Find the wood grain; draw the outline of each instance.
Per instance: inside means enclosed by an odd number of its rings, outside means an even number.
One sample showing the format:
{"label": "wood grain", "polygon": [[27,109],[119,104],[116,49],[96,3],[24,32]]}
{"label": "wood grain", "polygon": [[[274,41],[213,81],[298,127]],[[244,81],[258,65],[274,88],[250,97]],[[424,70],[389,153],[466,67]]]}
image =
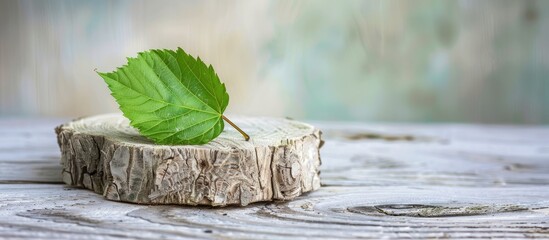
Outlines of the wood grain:
{"label": "wood grain", "polygon": [[59,173],[62,169],[59,161],[60,157],[59,149],[56,141],[52,141],[52,137],[55,138],[55,133],[50,127],[56,126],[66,121],[65,119],[47,119],[43,118],[38,120],[34,119],[0,119],[0,183],[62,183],[62,179]]}
{"label": "wood grain", "polygon": [[[25,166],[33,166],[21,156],[29,155],[41,162],[41,166],[59,167],[59,159],[49,157],[50,148],[55,149],[55,135],[50,129],[56,124],[32,122],[35,129],[47,129],[37,137],[31,133],[27,143],[42,150],[36,153],[21,153],[25,150],[14,150],[3,154],[0,163],[6,162],[12,152],[15,157],[9,161],[12,167],[19,161],[21,166],[7,175],[10,170],[0,168],[0,176],[4,181],[0,186],[0,238],[114,239],[187,238],[246,239],[297,239],[320,238],[324,239],[399,238],[549,238],[549,127],[457,125],[401,125],[334,123],[313,123],[324,132],[325,144],[321,150],[322,162],[322,187],[318,190],[301,196],[291,201],[280,201],[272,203],[255,203],[245,207],[226,207],[222,208],[140,205],[108,201],[92,192],[58,184],[39,183],[33,172],[22,171]],[[18,127],[0,124],[0,132]],[[0,134],[0,140],[7,145],[8,139]],[[20,182],[11,182],[14,176]]]}
{"label": "wood grain", "polygon": [[111,200],[144,204],[174,204],[223,206],[236,204],[244,206],[254,202],[278,200],[289,200],[320,187],[319,170],[320,163],[319,150],[321,142],[319,130],[310,125],[292,120],[272,118],[234,118],[235,122],[249,133],[253,137],[247,142],[235,129],[228,127],[215,139],[205,145],[157,145],[140,135],[135,128],[130,127],[128,119],[118,114],[108,114],[84,118],[61,125],[56,128],[58,142],[62,153],[61,160],[63,167],[63,181],[69,185],[86,188],[102,195]]}

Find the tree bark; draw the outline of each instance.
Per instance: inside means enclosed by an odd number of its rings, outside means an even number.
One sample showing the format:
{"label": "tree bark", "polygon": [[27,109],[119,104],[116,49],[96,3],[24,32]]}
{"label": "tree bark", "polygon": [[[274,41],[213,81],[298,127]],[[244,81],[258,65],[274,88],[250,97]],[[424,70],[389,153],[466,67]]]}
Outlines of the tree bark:
{"label": "tree bark", "polygon": [[111,200],[147,204],[173,204],[222,206],[235,204],[244,206],[253,202],[291,199],[320,187],[319,169],[320,163],[319,149],[322,142],[319,130],[309,125],[292,120],[265,118],[234,118],[235,122],[245,130],[252,138],[246,142],[236,130],[226,127],[219,137],[204,145],[156,145],[138,134],[137,130],[129,126],[128,120],[120,115],[113,114],[90,117],[77,120],[56,127],[58,142],[62,155],[63,181],[69,185],[87,188]]}

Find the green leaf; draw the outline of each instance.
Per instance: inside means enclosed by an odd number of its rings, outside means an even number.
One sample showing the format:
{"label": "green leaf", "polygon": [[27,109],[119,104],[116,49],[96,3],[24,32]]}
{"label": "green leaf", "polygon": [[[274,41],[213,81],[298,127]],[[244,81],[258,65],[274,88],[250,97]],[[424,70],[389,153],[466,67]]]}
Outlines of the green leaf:
{"label": "green leaf", "polygon": [[106,82],[125,117],[129,119],[132,126],[138,129],[141,134],[159,144],[204,144],[217,137],[224,130],[223,114],[228,104],[229,98],[224,84],[222,84],[211,65],[207,66],[204,62],[189,55],[180,48],[176,51],[170,50],[152,50],[140,53],[136,58],[128,58],[127,64],[110,73],[98,73]]}

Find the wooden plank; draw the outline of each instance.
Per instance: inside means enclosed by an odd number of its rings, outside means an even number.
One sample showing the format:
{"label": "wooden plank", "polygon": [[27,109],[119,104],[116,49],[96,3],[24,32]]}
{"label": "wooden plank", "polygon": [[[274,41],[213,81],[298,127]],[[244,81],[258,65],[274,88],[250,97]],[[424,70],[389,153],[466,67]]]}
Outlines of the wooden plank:
{"label": "wooden plank", "polygon": [[522,188],[510,188],[488,187],[483,189],[456,187],[435,187],[423,188],[404,186],[340,187],[325,187],[293,201],[285,202],[252,204],[248,207],[214,208],[171,206],[145,206],[107,201],[88,191],[69,188],[60,185],[0,184],[0,237],[94,238],[195,238],[252,239],[283,238],[292,239],[319,238],[334,238],[341,239],[395,237],[406,238],[486,237],[501,238],[549,237],[548,223],[549,219],[549,187],[541,186]]}
{"label": "wooden plank", "polygon": [[66,121],[66,119],[40,119],[12,118],[10,119],[0,119],[0,183],[62,183],[61,175],[62,167],[60,164],[60,154],[55,135],[54,127]]}
{"label": "wooden plank", "polygon": [[[0,170],[0,238],[133,238],[245,238],[260,239],[283,238],[290,239],[323,238],[349,239],[358,238],[459,238],[521,238],[530,237],[549,238],[549,131],[549,127],[458,125],[402,125],[335,123],[315,123],[324,133],[325,144],[322,150],[321,181],[323,185],[318,191],[302,196],[291,202],[257,203],[244,208],[216,208],[139,205],[111,202],[91,192],[48,183],[59,179],[59,155],[53,130],[49,138],[44,129],[52,129],[56,124],[32,122],[41,132],[24,131],[25,125],[17,127],[0,127],[0,132],[12,132],[19,140],[12,142],[0,134]],[[37,150],[24,150],[16,145],[23,143],[36,146]]]}

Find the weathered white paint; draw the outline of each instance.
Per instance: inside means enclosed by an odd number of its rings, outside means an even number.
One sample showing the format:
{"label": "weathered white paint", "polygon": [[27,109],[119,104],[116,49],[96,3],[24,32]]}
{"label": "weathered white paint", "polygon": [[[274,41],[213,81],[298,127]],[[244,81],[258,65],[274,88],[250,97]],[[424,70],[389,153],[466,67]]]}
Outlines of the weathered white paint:
{"label": "weathered white paint", "polygon": [[[294,200],[269,203],[255,203],[245,207],[196,207],[139,205],[109,201],[90,191],[45,182],[58,182],[60,177],[59,152],[55,157],[51,155],[58,150],[52,128],[60,122],[44,122],[37,120],[21,125],[0,121],[0,184],[0,238],[112,239],[117,238],[145,239],[150,238],[193,238],[262,239],[283,238],[290,239],[323,238],[342,239],[365,238],[524,238],[528,237],[549,238],[549,127],[456,125],[374,125],[339,123],[322,123],[312,124],[324,131],[323,138],[327,141],[322,149],[321,181],[324,185],[318,190],[301,196]],[[34,147],[28,149],[16,147],[20,144]],[[41,172],[45,175],[37,178],[36,173]]]}

